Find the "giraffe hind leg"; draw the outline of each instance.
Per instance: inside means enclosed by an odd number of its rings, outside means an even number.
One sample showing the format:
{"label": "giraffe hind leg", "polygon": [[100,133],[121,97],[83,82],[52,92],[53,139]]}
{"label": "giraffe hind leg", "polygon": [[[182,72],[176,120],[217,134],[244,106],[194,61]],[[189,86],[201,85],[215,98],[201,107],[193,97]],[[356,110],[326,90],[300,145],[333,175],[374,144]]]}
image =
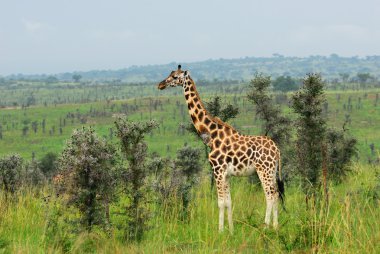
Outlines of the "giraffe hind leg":
{"label": "giraffe hind leg", "polygon": [[218,198],[219,215],[219,232],[222,232],[224,228],[224,211],[225,209],[224,198]]}
{"label": "giraffe hind leg", "polygon": [[273,227],[276,229],[278,226],[278,209],[279,197],[277,196],[275,196],[273,202]]}
{"label": "giraffe hind leg", "polygon": [[273,204],[273,200],[268,197],[266,197],[266,208],[265,223],[267,227],[270,225],[271,216],[272,212]]}
{"label": "giraffe hind leg", "polygon": [[276,186],[276,182],[275,177],[276,176],[271,174],[272,171],[270,169],[266,169],[266,175],[264,175],[264,172],[261,167],[257,172],[263,188],[265,194],[266,200],[266,209],[265,218],[264,223],[265,221],[266,226],[269,226],[271,221],[271,216],[273,212],[273,224],[274,228],[277,228],[278,224],[278,192]]}
{"label": "giraffe hind leg", "polygon": [[230,190],[228,182],[226,180],[226,191],[225,200],[228,214],[228,218],[229,228],[231,235],[233,232],[233,228],[232,211],[232,206]]}

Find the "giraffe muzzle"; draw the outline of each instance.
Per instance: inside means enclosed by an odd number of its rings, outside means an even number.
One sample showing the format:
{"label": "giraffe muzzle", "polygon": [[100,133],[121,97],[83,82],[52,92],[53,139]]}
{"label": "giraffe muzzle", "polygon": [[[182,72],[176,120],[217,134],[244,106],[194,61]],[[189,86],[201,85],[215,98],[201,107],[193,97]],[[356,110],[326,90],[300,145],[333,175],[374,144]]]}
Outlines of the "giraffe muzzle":
{"label": "giraffe muzzle", "polygon": [[162,90],[166,88],[166,82],[164,81],[160,82],[158,85],[158,89]]}

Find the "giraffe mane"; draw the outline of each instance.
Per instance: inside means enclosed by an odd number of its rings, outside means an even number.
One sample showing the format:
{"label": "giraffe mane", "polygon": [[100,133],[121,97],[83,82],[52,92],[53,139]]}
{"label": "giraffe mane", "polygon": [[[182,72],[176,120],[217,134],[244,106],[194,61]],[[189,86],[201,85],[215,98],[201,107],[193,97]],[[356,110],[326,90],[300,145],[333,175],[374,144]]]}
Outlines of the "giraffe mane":
{"label": "giraffe mane", "polygon": [[[233,127],[227,123],[223,121],[218,117],[211,117],[214,122],[216,122],[216,123],[231,129],[231,130],[236,131],[234,127]],[[199,94],[196,88],[196,85],[193,79],[192,79],[189,74],[188,77],[193,84],[195,89],[194,90],[195,93],[197,98],[200,98]],[[205,112],[209,114],[207,110],[206,110],[202,101],[203,100],[199,100],[199,102],[204,110]]]}
{"label": "giraffe mane", "polygon": [[[195,82],[190,76],[190,74],[188,77],[193,84],[195,89],[194,90],[195,93],[197,98],[200,98],[198,91],[197,91]],[[199,100],[199,102],[201,105],[203,109],[205,109],[204,105],[202,101],[203,100]],[[206,110],[205,110],[206,112],[208,111]]]}
{"label": "giraffe mane", "polygon": [[233,127],[229,124],[223,121],[218,117],[213,117],[213,119],[216,123],[221,125],[224,126],[225,126],[233,130],[235,130],[234,127]]}

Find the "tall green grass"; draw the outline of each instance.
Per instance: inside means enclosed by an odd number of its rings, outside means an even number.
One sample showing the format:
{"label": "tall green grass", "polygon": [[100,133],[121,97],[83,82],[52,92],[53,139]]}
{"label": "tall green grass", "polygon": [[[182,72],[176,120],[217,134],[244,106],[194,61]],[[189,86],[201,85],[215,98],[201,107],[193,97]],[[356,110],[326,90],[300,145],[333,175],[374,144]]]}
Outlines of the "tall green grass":
{"label": "tall green grass", "polygon": [[[218,211],[215,190],[211,190],[207,177],[194,191],[195,197],[190,207],[188,220],[182,220],[180,202],[175,202],[165,206],[153,205],[153,213],[151,219],[151,229],[140,244],[122,241],[122,229],[117,229],[117,225],[121,224],[122,218],[113,214],[111,219],[114,227],[108,234],[96,229],[93,233],[71,233],[75,226],[64,221],[75,216],[75,211],[70,211],[60,203],[59,199],[51,198],[47,203],[40,197],[49,193],[47,188],[44,193],[33,190],[23,191],[11,202],[5,202],[4,195],[0,194],[0,253],[60,253],[67,251],[74,253],[94,252],[101,253],[288,253],[380,253],[379,186],[379,179],[375,177],[378,169],[366,166],[354,165],[354,172],[344,185],[330,186],[330,201],[328,206],[321,205],[320,209],[310,207],[306,209],[304,197],[296,183],[288,188],[286,202],[287,212],[280,211],[280,226],[278,231],[264,227],[265,200],[261,187],[248,183],[247,178],[232,178],[231,186],[232,190],[233,214],[235,228],[233,236],[226,229],[224,233],[218,234]],[[114,212],[117,208],[115,204],[110,210]],[[51,230],[52,223],[56,225],[56,229]]]}

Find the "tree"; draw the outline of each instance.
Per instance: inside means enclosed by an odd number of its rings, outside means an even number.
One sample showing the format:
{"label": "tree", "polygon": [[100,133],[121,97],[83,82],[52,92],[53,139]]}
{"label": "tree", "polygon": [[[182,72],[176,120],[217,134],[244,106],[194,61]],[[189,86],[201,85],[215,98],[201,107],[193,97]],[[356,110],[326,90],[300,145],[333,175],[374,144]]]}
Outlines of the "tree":
{"label": "tree", "polygon": [[74,74],[72,77],[72,78],[77,84],[79,82],[82,77],[82,76],[78,74]]}
{"label": "tree", "polygon": [[22,130],[22,136],[26,136],[28,134],[29,128],[27,125],[25,125]]}
{"label": "tree", "polygon": [[238,108],[234,107],[233,105],[229,104],[222,108],[221,99],[219,96],[215,96],[211,101],[207,102],[205,102],[205,107],[208,112],[213,116],[215,117],[219,117],[222,121],[228,121],[228,120],[236,117],[236,116],[239,112]]}
{"label": "tree", "polygon": [[37,121],[33,121],[31,124],[32,128],[34,133],[36,134],[38,129],[38,122]]}
{"label": "tree", "polygon": [[7,199],[9,193],[13,195],[21,184],[21,174],[23,165],[23,161],[19,154],[12,154],[7,156],[0,158],[0,183],[2,188],[5,192],[6,197]]}
{"label": "tree", "polygon": [[282,147],[288,143],[290,138],[291,132],[291,123],[290,119],[284,116],[281,116],[281,111],[279,107],[274,106],[275,104],[272,99],[268,95],[268,90],[270,86],[271,82],[270,76],[266,76],[262,74],[255,74],[254,80],[251,80],[247,94],[248,99],[255,105],[256,114],[259,118],[263,120],[262,129],[262,134],[271,137],[272,140],[281,147]]}
{"label": "tree", "polygon": [[83,127],[83,129],[75,130],[58,160],[58,166],[63,177],[63,184],[64,190],[68,195],[68,205],[76,207],[79,211],[81,216],[80,223],[87,231],[91,231],[94,225],[105,225],[106,206],[113,192],[115,181],[113,176],[115,160],[115,149],[104,140],[99,138],[92,128]]}
{"label": "tree", "polygon": [[302,179],[302,186],[303,190],[306,195],[306,203],[312,197],[316,195],[321,183],[320,179],[323,159],[328,159],[326,158],[322,158],[322,148],[324,144],[324,139],[326,132],[326,124],[325,120],[322,116],[322,106],[325,101],[324,90],[324,84],[320,75],[314,74],[308,74],[303,82],[303,86],[298,92],[293,95],[291,104],[294,112],[298,114],[298,118],[296,123],[297,133],[296,147],[297,161],[297,169]]}
{"label": "tree", "polygon": [[52,76],[48,76],[45,81],[46,83],[51,84],[49,83],[54,83],[58,82],[58,79],[56,77]]}
{"label": "tree", "polygon": [[296,122],[297,134],[296,148],[297,160],[297,168],[298,172],[301,177],[303,190],[306,195],[306,203],[312,197],[317,198],[318,190],[323,186],[325,201],[328,202],[328,193],[327,182],[332,181],[336,183],[341,183],[350,171],[350,166],[352,159],[356,154],[356,139],[347,137],[345,127],[349,119],[348,117],[343,125],[343,130],[327,129],[326,124],[326,120],[327,114],[323,113],[326,103],[324,91],[324,84],[320,75],[314,74],[309,74],[304,80],[304,85],[292,98],[292,109],[298,114],[298,118]]}
{"label": "tree", "polygon": [[[257,73],[251,81],[249,87],[247,94],[248,100],[252,102],[255,106],[256,116],[264,122],[262,122],[261,131],[262,135],[269,136],[279,147],[281,151],[281,156],[283,172],[287,172],[287,174],[283,174],[284,180],[290,171],[293,155],[290,138],[291,136],[291,122],[289,118],[281,115],[281,111],[279,106],[275,106],[273,99],[269,97],[268,92],[271,82],[271,78],[262,74]],[[258,175],[254,174],[249,178],[252,183],[259,183]],[[278,178],[278,185],[283,189],[284,185],[283,181]]]}
{"label": "tree", "polygon": [[289,76],[279,76],[274,80],[272,84],[275,91],[279,91],[284,92],[293,91],[298,89],[298,85],[296,81]]}
{"label": "tree", "polygon": [[31,95],[27,97],[25,106],[28,107],[32,105],[35,105],[36,103],[36,97],[35,99],[33,92]]}
{"label": "tree", "polygon": [[144,233],[148,228],[149,209],[147,207],[149,187],[145,184],[148,176],[148,167],[146,162],[147,152],[147,145],[144,141],[145,135],[149,133],[158,126],[155,121],[141,122],[134,122],[130,121],[126,118],[118,118],[115,123],[116,129],[116,134],[120,140],[122,151],[128,164],[123,170],[122,177],[125,193],[129,200],[128,204],[125,207],[126,220],[128,226],[125,232],[125,236],[128,240],[141,241],[143,238]]}
{"label": "tree", "polygon": [[350,75],[349,73],[339,73],[339,75],[343,83],[347,83],[349,79]]}
{"label": "tree", "polygon": [[[224,107],[223,107],[221,103],[221,99],[219,96],[215,96],[210,102],[205,102],[205,108],[211,115],[215,117],[219,117],[222,121],[227,121],[236,117],[239,113],[239,109],[230,104],[229,104]],[[186,129],[190,132],[194,134],[198,134],[193,124],[189,123]]]}
{"label": "tree", "polygon": [[359,83],[363,84],[372,79],[372,76],[368,73],[357,73],[357,76]]}

